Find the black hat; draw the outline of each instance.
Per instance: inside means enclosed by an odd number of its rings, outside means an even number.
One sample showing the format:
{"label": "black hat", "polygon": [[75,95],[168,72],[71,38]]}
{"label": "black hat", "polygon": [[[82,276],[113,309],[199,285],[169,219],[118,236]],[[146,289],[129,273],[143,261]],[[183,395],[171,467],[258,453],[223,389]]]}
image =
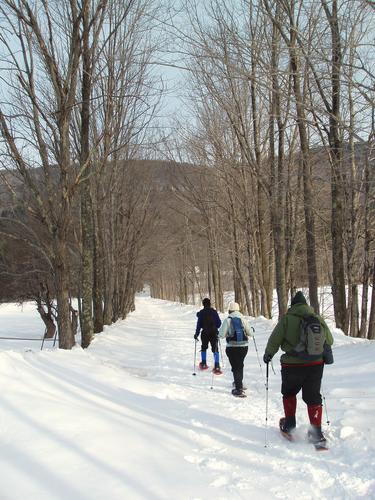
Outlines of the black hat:
{"label": "black hat", "polygon": [[291,306],[298,304],[307,304],[307,302],[302,292],[300,291],[298,291],[292,299],[291,302]]}
{"label": "black hat", "polygon": [[210,299],[208,298],[204,298],[202,301],[203,306],[206,307],[210,307],[211,305]]}

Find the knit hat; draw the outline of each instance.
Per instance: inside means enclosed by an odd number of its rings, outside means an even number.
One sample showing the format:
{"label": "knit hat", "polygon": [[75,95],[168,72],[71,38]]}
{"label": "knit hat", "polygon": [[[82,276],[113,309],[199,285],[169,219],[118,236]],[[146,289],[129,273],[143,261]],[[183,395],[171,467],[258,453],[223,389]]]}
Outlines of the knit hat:
{"label": "knit hat", "polygon": [[202,305],[205,307],[210,307],[211,305],[210,299],[208,298],[204,298],[202,301]]}
{"label": "knit hat", "polygon": [[307,304],[307,302],[302,292],[300,291],[298,291],[292,299],[291,302],[291,306],[298,304]]}
{"label": "knit hat", "polygon": [[229,303],[228,308],[229,311],[239,311],[239,309],[240,311],[239,304],[233,301]]}

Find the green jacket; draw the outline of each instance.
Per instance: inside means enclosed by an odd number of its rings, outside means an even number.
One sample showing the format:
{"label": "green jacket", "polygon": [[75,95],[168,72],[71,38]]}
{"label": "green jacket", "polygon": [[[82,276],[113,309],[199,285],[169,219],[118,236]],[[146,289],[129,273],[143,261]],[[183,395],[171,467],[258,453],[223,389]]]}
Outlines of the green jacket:
{"label": "green jacket", "polygon": [[[286,353],[291,352],[298,343],[300,336],[300,319],[306,315],[313,315],[318,318],[326,334],[326,342],[330,347],[333,343],[333,337],[328,327],[323,319],[319,315],[315,314],[313,308],[305,304],[298,303],[292,306],[288,309],[287,314],[283,316],[274,329],[268,341],[265,351],[265,353],[274,356],[280,348]],[[307,362],[296,356],[285,354],[281,355],[281,363],[292,364],[304,364]],[[323,356],[316,361],[323,361]]]}

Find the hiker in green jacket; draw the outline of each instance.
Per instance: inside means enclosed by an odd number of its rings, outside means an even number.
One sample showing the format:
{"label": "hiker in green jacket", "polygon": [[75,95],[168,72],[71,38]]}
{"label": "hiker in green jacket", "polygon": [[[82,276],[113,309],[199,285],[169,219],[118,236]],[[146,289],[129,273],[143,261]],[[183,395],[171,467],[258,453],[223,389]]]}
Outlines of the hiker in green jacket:
{"label": "hiker in green jacket", "polygon": [[[280,347],[284,353],[281,357],[281,371],[282,381],[281,392],[283,396],[283,402],[285,417],[280,419],[280,428],[282,432],[289,434],[296,426],[296,407],[297,403],[296,396],[302,388],[302,399],[306,403],[311,426],[308,436],[311,442],[317,443],[325,440],[321,430],[322,408],[322,399],[320,391],[324,365],[333,363],[333,359],[331,347],[333,343],[333,337],[323,318],[316,314],[312,307],[308,306],[304,294],[300,291],[295,294],[291,302],[291,306],[275,327],[268,341],[263,358],[265,363],[269,363]],[[306,326],[309,322],[310,326]]]}

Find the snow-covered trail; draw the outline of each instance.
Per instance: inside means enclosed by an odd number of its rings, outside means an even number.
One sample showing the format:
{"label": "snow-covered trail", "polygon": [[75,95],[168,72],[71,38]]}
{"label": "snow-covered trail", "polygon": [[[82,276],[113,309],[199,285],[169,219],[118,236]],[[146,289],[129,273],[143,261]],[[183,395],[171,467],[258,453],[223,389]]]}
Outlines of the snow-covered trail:
{"label": "snow-covered trail", "polygon": [[[137,298],[136,311],[125,320],[105,329],[85,352],[78,347],[70,352],[59,351],[0,352],[0,440],[1,500],[43,500],[66,499],[73,500],[204,499],[209,496],[218,499],[246,499],[375,498],[375,390],[373,386],[375,344],[337,336],[336,363],[325,371],[324,387],[331,424],[326,432],[332,449],[326,453],[318,453],[303,439],[307,429],[307,416],[304,404],[299,400],[297,417],[299,442],[286,443],[275,428],[281,413],[279,362],[274,362],[276,375],[270,372],[267,442],[265,424],[265,368],[259,362],[252,342],[245,363],[245,383],[248,388],[246,400],[231,397],[231,372],[224,353],[224,376],[212,378],[211,372],[199,372],[193,377],[195,308],[149,298]],[[270,321],[261,318],[253,321],[260,358],[272,326]]]}

